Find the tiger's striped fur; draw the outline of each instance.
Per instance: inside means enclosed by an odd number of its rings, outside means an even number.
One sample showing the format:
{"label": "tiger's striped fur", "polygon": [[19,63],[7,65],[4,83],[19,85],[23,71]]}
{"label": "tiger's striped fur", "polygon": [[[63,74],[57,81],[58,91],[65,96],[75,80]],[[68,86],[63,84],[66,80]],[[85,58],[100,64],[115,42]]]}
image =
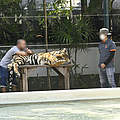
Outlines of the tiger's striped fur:
{"label": "tiger's striped fur", "polygon": [[10,71],[14,71],[10,73],[14,73],[13,72],[18,76],[20,76],[19,70],[19,66],[22,65],[28,64],[29,65],[47,65],[54,66],[58,66],[65,63],[69,63],[70,62],[66,49],[62,49],[64,50],[55,51],[44,53],[40,53],[27,56],[15,55],[13,56],[12,63],[8,65],[9,72]]}

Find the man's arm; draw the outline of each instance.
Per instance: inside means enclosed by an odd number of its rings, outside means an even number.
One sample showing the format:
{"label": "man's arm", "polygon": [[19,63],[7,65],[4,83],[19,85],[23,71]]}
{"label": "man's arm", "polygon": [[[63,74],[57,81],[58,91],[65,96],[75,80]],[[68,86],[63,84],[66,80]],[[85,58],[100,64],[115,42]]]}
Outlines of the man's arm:
{"label": "man's arm", "polygon": [[115,51],[110,51],[110,55],[106,61],[105,60],[104,64],[107,65],[111,62],[115,55]]}
{"label": "man's arm", "polygon": [[30,55],[34,54],[31,50],[27,48],[26,51],[27,54]]}
{"label": "man's arm", "polygon": [[27,52],[21,51],[14,53],[17,55],[27,56],[28,55]]}
{"label": "man's arm", "polygon": [[14,54],[19,55],[25,56],[34,54],[31,50],[27,48],[26,51],[19,51]]}
{"label": "man's arm", "polygon": [[113,52],[110,52],[110,55],[105,62],[101,64],[101,68],[103,68],[103,69],[111,62],[115,55],[115,51],[111,51]]}
{"label": "man's arm", "polygon": [[116,50],[116,46],[114,42],[111,42],[110,48],[109,49],[110,55],[106,60],[104,63],[106,65],[107,65],[111,62],[115,55]]}

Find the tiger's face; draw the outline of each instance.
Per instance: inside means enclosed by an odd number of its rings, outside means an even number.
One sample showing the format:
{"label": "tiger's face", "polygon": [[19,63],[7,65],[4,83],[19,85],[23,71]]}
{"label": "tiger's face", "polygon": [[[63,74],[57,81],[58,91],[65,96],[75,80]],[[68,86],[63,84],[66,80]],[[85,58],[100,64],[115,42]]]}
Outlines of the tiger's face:
{"label": "tiger's face", "polygon": [[64,48],[63,50],[57,51],[57,53],[55,55],[58,60],[65,60],[66,62],[70,62],[70,60],[66,49]]}

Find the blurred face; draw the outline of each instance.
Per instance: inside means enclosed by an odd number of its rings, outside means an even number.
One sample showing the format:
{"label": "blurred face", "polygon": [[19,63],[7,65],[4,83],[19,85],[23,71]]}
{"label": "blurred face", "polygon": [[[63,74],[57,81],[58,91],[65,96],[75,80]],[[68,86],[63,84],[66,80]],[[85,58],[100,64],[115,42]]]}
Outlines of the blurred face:
{"label": "blurred face", "polygon": [[106,39],[108,37],[106,35],[102,33],[103,34],[100,34],[99,38],[100,36],[100,40],[102,40],[102,41]]}
{"label": "blurred face", "polygon": [[19,45],[17,45],[20,50],[25,50],[26,46],[26,42],[27,41],[23,40],[22,41],[17,44]]}

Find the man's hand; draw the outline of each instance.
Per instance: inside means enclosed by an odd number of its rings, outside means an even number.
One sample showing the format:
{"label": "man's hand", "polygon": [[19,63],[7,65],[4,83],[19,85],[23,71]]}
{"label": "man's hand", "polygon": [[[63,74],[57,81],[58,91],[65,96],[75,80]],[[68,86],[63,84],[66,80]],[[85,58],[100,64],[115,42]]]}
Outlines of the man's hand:
{"label": "man's hand", "polygon": [[33,52],[29,49],[27,47],[26,53],[29,55],[33,54]]}
{"label": "man's hand", "polygon": [[104,64],[105,63],[101,64],[101,68],[103,68],[103,69],[107,66]]}

